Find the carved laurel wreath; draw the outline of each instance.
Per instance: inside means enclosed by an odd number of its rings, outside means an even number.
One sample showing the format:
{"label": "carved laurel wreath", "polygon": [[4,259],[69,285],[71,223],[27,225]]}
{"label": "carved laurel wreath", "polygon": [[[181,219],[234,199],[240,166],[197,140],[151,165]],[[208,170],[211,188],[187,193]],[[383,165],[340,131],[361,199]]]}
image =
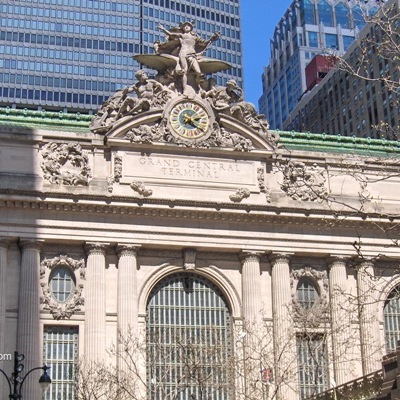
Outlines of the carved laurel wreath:
{"label": "carved laurel wreath", "polygon": [[[50,259],[45,259],[41,262],[40,271],[40,278],[42,291],[42,295],[40,298],[40,303],[42,304],[43,310],[49,310],[55,320],[68,319],[75,313],[81,310],[81,308],[84,304],[84,299],[82,295],[83,285],[82,281],[85,279],[85,264],[83,259],[79,260],[76,260],[65,255],[61,255]],[[75,291],[66,302],[58,302],[53,295],[49,283],[50,277],[53,270],[58,267],[64,267],[69,269],[75,279]],[[79,274],[75,273],[79,271]]]}
{"label": "carved laurel wreath", "polygon": [[[291,286],[292,304],[295,318],[297,321],[306,320],[307,324],[316,326],[325,319],[328,313],[328,276],[326,271],[319,271],[308,266],[298,269],[291,271],[291,278],[290,282]],[[320,296],[312,308],[306,309],[298,302],[297,295],[297,288],[299,281],[304,278],[309,278],[310,281],[314,283]]]}

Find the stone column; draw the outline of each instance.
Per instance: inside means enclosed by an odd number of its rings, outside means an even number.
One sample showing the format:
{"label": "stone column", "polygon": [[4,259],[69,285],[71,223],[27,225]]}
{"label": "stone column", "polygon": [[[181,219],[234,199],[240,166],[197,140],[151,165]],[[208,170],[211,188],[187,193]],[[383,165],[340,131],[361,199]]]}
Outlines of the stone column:
{"label": "stone column", "polygon": [[[21,240],[20,245],[22,249],[19,289],[19,302],[17,344],[17,351],[25,356],[23,363],[25,367],[23,371],[28,371],[34,368],[42,365],[41,333],[39,324],[40,316],[40,251],[42,243],[38,241],[28,240]],[[31,374],[24,384],[23,391],[23,398],[28,398],[33,400],[40,399],[42,396],[37,374]]]}
{"label": "stone column", "polygon": [[104,361],[106,339],[106,284],[105,275],[106,261],[105,259],[107,244],[101,243],[86,243],[87,256],[85,295],[85,359],[88,363],[95,362],[100,362]]}
{"label": "stone column", "polygon": [[270,258],[272,266],[272,294],[273,316],[275,370],[275,383],[277,386],[277,400],[297,400],[298,397],[294,389],[297,385],[297,372],[296,339],[293,327],[293,320],[291,312],[291,305],[290,270],[289,266],[290,254],[272,254]]}
{"label": "stone column", "polygon": [[339,257],[332,257],[330,260],[329,280],[330,300],[331,321],[332,331],[333,357],[334,373],[336,386],[351,380],[350,361],[351,331],[351,314],[347,281],[346,257]]}
{"label": "stone column", "polygon": [[[123,342],[127,340],[132,341],[136,341],[138,331],[137,326],[138,320],[137,316],[138,310],[137,301],[138,303],[137,288],[137,253],[140,247],[139,245],[118,245],[117,252],[119,257],[118,264],[118,300],[117,307],[118,329],[118,347],[123,347]],[[117,359],[119,370],[123,370],[127,363],[120,358]]]}
{"label": "stone column", "polygon": [[[9,240],[0,238],[0,354],[5,354],[5,347],[4,349],[5,342],[5,335],[6,307],[6,273],[7,259],[7,255],[9,244]],[[4,363],[0,359],[0,368],[3,368]],[[0,399],[1,397],[1,390],[0,392]]]}
{"label": "stone column", "polygon": [[263,253],[250,251],[245,251],[241,253],[242,265],[242,293],[243,315],[245,321],[251,323],[259,321],[261,318],[260,314],[262,305],[261,302],[260,279],[261,274],[260,267],[260,257]]}
{"label": "stone column", "polygon": [[374,263],[370,260],[363,260],[358,267],[357,272],[357,278],[358,300],[360,327],[361,348],[363,371],[364,375],[374,372],[381,368],[381,358],[382,354],[381,343],[379,332],[378,309],[378,305],[377,290],[373,281],[374,277]]}

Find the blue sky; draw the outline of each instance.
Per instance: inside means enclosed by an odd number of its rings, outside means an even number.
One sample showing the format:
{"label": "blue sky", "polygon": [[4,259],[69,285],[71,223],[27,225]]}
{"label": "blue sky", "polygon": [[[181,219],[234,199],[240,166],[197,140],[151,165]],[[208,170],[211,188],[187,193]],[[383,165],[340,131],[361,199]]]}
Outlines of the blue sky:
{"label": "blue sky", "polygon": [[241,0],[242,33],[244,61],[244,71],[245,93],[246,101],[250,101],[258,107],[258,99],[262,93],[261,76],[264,67],[268,64],[270,53],[269,41],[272,36],[275,27],[291,3],[291,0]]}

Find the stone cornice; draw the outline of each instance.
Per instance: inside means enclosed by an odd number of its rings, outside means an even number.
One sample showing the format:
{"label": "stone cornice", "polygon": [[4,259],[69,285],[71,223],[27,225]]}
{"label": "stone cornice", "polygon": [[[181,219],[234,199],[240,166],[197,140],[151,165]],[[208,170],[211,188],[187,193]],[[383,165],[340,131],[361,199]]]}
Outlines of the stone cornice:
{"label": "stone cornice", "polygon": [[[328,221],[336,221],[335,226],[342,228],[352,228],[361,224],[366,228],[381,231],[382,226],[388,229],[395,226],[395,221],[383,220],[379,214],[374,215],[370,214],[366,220],[363,214],[355,216],[353,212],[343,212],[341,221],[337,221],[333,212],[329,210],[316,207],[314,209],[295,207],[279,208],[270,204],[262,205],[201,201],[161,199],[130,197],[91,196],[82,194],[64,196],[58,193],[32,193],[30,197],[22,196],[6,199],[0,199],[0,208],[21,209],[75,213],[87,213],[142,216],[169,218],[182,218],[231,221],[239,222],[274,223],[297,225],[317,226],[326,227]],[[334,230],[334,224],[329,228]]]}

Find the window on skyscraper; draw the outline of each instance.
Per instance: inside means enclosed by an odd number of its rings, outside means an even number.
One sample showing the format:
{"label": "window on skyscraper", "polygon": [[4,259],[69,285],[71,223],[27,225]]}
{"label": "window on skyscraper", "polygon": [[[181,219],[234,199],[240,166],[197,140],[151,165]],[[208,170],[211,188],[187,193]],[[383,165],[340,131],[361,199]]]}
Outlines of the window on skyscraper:
{"label": "window on skyscraper", "polygon": [[302,24],[310,24],[314,25],[316,24],[315,11],[314,4],[309,0],[304,0],[301,7],[301,12]]}
{"label": "window on skyscraper", "polygon": [[336,24],[341,26],[343,28],[350,28],[350,11],[348,7],[343,3],[339,3],[335,6]]}
{"label": "window on skyscraper", "polygon": [[316,32],[308,32],[308,46],[311,47],[319,47],[318,44],[318,33]]}
{"label": "window on skyscraper", "polygon": [[360,6],[356,5],[352,10],[352,16],[353,26],[359,28],[357,29],[361,29],[364,27],[365,23],[364,15],[362,10],[361,10]]}
{"label": "window on skyscraper", "polygon": [[320,23],[321,23],[325,26],[330,27],[334,26],[333,22],[333,18],[332,7],[326,0],[322,0],[318,5],[319,24]]}
{"label": "window on skyscraper", "polygon": [[336,49],[336,51],[339,47],[338,42],[338,36],[335,34],[325,34],[325,40],[326,48],[331,49]]}
{"label": "window on skyscraper", "polygon": [[343,43],[344,51],[347,51],[350,46],[353,42],[354,41],[354,37],[350,36],[343,36]]}

